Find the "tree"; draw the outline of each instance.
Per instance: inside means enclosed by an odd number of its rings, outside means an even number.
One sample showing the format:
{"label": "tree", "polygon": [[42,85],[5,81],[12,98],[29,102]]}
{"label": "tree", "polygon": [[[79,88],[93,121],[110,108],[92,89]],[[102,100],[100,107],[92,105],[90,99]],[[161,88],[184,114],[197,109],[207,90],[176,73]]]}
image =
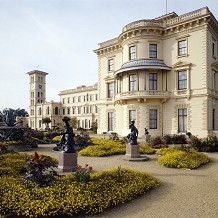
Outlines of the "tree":
{"label": "tree", "polygon": [[46,118],[42,118],[42,123],[45,124],[46,124],[46,129],[50,128],[49,127],[49,123],[51,123],[51,119],[48,117],[44,117]]}
{"label": "tree", "polygon": [[4,122],[7,126],[15,126],[16,124],[16,117],[19,116],[28,116],[28,112],[23,109],[19,109],[21,108],[15,109],[17,110],[10,108],[6,108],[1,112],[0,110],[0,122]]}
{"label": "tree", "polygon": [[78,124],[77,118],[75,117],[71,117],[70,120],[70,125],[74,128],[76,129]]}

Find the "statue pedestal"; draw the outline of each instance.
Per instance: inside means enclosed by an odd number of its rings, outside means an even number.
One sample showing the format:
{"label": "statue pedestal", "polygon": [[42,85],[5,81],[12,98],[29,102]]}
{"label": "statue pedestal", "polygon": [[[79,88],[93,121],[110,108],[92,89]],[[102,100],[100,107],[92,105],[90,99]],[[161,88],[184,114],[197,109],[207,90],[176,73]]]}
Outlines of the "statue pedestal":
{"label": "statue pedestal", "polygon": [[138,145],[133,145],[127,144],[126,147],[126,155],[125,156],[129,158],[136,158],[140,157],[139,149],[139,145],[137,144]]}
{"label": "statue pedestal", "polygon": [[150,140],[151,135],[142,135],[142,141],[148,142],[149,138]]}
{"label": "statue pedestal", "polygon": [[77,153],[68,153],[60,152],[59,155],[59,162],[58,169],[59,169],[63,172],[71,172],[76,171],[77,165]]}
{"label": "statue pedestal", "polygon": [[124,160],[136,162],[141,161],[147,161],[148,159],[148,157],[144,155],[140,155],[139,148],[140,148],[138,144],[137,145],[133,145],[127,144],[126,147],[126,152]]}

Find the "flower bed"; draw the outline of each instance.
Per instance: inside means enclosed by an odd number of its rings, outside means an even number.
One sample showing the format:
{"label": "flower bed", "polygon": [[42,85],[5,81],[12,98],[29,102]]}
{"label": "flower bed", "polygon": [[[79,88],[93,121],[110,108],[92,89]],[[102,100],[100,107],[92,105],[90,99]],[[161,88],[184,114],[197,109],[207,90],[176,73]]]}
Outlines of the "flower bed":
{"label": "flower bed", "polygon": [[[117,140],[116,141],[105,139],[92,139],[94,145],[89,146],[79,152],[79,155],[84,156],[91,156],[95,157],[108,156],[112,155],[125,154],[126,152],[126,144],[123,144],[121,141]],[[140,153],[143,154],[153,154],[155,153],[155,149],[153,149],[147,145],[141,144],[140,147]]]}
{"label": "flower bed", "polygon": [[12,213],[17,216],[28,217],[57,216],[69,216],[86,214],[102,212],[109,207],[123,203],[132,199],[138,195],[142,194],[151,189],[158,186],[161,182],[159,180],[149,174],[133,170],[123,169],[119,168],[92,174],[89,182],[85,183],[78,183],[74,181],[73,176],[65,176],[58,178],[51,186],[43,187],[28,188],[19,177],[13,177],[5,176],[0,178],[0,214]]}
{"label": "flower bed", "polygon": [[164,156],[162,156],[158,159],[158,163],[159,163],[164,166],[168,167],[177,168],[186,168],[193,169],[197,168],[203,164],[209,162],[209,158],[207,155],[198,152],[193,149],[187,150],[181,150],[174,148],[164,148],[157,152],[157,154],[161,154]]}

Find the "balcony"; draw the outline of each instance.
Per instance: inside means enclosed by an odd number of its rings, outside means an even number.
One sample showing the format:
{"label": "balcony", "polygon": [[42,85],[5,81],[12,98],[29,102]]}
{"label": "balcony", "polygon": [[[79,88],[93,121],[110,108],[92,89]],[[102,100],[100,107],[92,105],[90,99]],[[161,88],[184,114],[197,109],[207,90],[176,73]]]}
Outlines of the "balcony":
{"label": "balcony", "polygon": [[115,101],[125,100],[129,100],[138,99],[136,100],[145,99],[164,99],[169,98],[170,94],[168,91],[156,90],[145,90],[141,91],[132,91],[124,92],[116,94],[115,99]]}
{"label": "balcony", "polygon": [[163,27],[163,25],[162,21],[153,20],[153,19],[151,20],[141,20],[135,21],[130,23],[125,26],[124,27],[122,31],[123,32],[128,31],[126,30],[134,29],[140,27]]}

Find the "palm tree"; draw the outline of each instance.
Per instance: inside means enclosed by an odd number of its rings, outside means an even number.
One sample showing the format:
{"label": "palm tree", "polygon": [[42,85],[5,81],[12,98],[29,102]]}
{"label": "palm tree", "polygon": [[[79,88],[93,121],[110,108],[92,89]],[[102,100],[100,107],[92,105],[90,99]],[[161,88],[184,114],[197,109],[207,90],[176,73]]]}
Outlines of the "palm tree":
{"label": "palm tree", "polygon": [[46,128],[44,129],[49,129],[49,123],[51,123],[51,119],[48,117],[46,117],[42,119],[42,123],[45,124],[46,124]]}

